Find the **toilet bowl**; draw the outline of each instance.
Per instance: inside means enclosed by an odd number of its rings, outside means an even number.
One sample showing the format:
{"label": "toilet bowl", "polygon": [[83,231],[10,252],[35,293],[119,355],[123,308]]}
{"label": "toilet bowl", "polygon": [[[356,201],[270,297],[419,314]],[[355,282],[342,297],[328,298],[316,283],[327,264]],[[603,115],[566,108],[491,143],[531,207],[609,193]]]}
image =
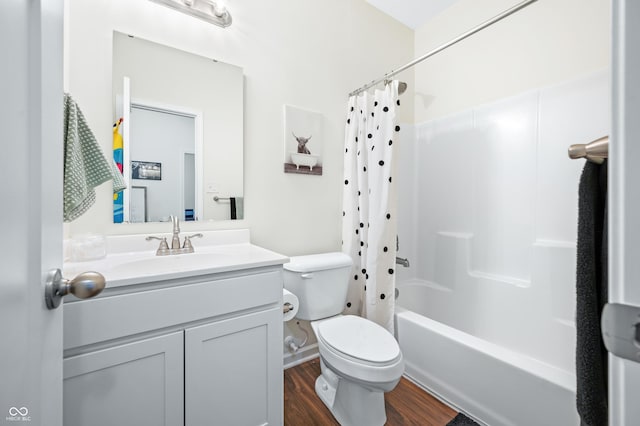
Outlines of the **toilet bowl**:
{"label": "toilet bowl", "polygon": [[401,351],[394,337],[385,329],[371,321],[354,315],[340,315],[345,303],[352,258],[342,253],[328,253],[307,256],[292,257],[290,262],[284,265],[284,287],[298,297],[300,306],[296,318],[311,321],[312,328],[317,338],[320,355],[321,374],[316,381],[315,388],[318,395],[339,423],[344,426],[369,426],[384,425],[386,418],[383,393],[394,389],[404,371],[404,363]]}

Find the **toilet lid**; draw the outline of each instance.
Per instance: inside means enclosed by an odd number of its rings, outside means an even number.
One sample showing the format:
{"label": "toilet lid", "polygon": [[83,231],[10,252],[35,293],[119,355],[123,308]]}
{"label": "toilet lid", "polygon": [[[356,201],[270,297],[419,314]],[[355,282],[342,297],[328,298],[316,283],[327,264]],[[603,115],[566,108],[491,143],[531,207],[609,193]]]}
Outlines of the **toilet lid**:
{"label": "toilet lid", "polygon": [[321,322],[318,326],[318,333],[324,342],[336,350],[354,358],[376,363],[386,363],[395,360],[400,354],[400,349],[394,337],[384,328],[373,322],[354,315],[346,315]]}

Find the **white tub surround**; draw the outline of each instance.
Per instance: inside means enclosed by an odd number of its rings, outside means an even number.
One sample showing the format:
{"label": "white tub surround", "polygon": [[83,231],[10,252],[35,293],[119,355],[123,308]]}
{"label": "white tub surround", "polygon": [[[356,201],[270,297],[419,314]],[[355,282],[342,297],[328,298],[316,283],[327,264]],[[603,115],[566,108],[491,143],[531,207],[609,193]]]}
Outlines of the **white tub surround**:
{"label": "white tub surround", "polygon": [[194,241],[195,253],[163,256],[155,256],[158,241],[146,242],[143,235],[107,237],[107,255],[104,259],[64,264],[65,275],[69,276],[78,271],[93,269],[105,275],[108,287],[94,299],[80,300],[68,297],[64,304],[64,424],[71,426],[87,425],[108,426],[121,423],[123,418],[130,424],[149,426],[161,424],[200,425],[215,419],[221,424],[245,424],[282,425],[283,386],[282,381],[282,266],[286,257],[250,244],[248,231],[213,231]]}
{"label": "white tub surround", "polygon": [[578,179],[584,161],[570,160],[566,151],[571,144],[585,143],[609,134],[609,75],[605,69],[555,86],[535,90],[415,126],[415,141],[402,145],[399,174],[400,195],[399,256],[410,258],[412,267],[398,269],[399,306],[411,311],[398,313],[398,336],[410,376],[462,410],[493,426],[555,424],[578,425],[575,403],[575,286]]}

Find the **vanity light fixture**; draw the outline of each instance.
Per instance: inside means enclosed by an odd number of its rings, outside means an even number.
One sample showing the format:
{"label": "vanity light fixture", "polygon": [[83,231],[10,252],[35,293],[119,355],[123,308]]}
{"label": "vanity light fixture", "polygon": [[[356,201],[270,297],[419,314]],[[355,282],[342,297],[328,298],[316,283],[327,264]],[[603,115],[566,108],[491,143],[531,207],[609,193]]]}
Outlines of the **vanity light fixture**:
{"label": "vanity light fixture", "polygon": [[232,22],[232,17],[222,1],[206,0],[150,0],[187,14],[196,17],[205,21],[224,28],[230,26]]}

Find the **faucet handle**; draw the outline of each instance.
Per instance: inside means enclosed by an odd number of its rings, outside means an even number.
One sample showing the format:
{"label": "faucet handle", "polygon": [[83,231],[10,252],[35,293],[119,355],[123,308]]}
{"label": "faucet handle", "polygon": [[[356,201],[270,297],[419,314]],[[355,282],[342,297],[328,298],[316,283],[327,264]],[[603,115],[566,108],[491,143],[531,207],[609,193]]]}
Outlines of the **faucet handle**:
{"label": "faucet handle", "polygon": [[200,233],[197,233],[192,235],[184,237],[184,243],[182,248],[187,250],[186,251],[190,253],[194,250],[192,245],[191,242],[191,238],[202,238],[204,234]]}
{"label": "faucet handle", "polygon": [[160,240],[160,244],[157,250],[157,254],[160,254],[164,252],[168,252],[169,248],[166,237],[148,236],[144,239],[147,241],[156,240]]}

